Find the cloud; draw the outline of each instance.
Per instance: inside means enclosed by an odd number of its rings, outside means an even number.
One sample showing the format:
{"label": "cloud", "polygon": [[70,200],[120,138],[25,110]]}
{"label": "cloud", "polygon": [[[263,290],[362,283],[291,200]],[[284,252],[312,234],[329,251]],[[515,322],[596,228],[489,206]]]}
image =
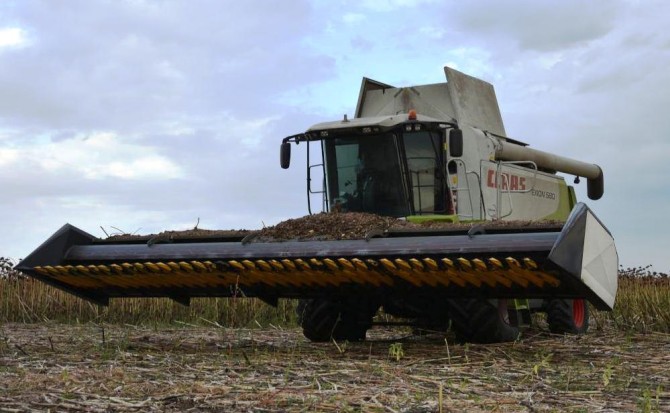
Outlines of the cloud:
{"label": "cloud", "polygon": [[18,162],[29,165],[33,170],[38,171],[46,175],[69,173],[75,174],[84,180],[98,180],[106,178],[133,179],[174,179],[182,176],[180,168],[170,160],[165,157],[155,153],[155,148],[125,142],[114,133],[106,132],[98,132],[83,136],[76,136],[72,138],[48,143],[44,143],[39,140],[29,144],[25,144],[16,149],[0,149],[0,166],[6,168],[15,167]]}
{"label": "cloud", "polygon": [[[305,192],[301,167],[278,175],[279,166],[268,160],[276,160],[280,138],[307,128],[311,116],[292,112],[276,97],[298,85],[303,86],[333,75],[333,63],[328,56],[306,49],[301,39],[312,28],[311,8],[306,2],[292,2],[270,11],[263,2],[202,1],[188,2],[80,2],[64,7],[35,0],[3,8],[0,28],[13,21],[32,39],[23,47],[1,55],[0,84],[0,215],[7,230],[0,247],[5,255],[26,256],[28,249],[63,222],[73,222],[95,232],[99,225],[115,225],[154,231],[203,217],[203,222],[221,228],[239,226],[256,227],[292,213],[296,206],[281,188],[291,187],[296,195]],[[276,199],[271,208],[261,199]]]}
{"label": "cloud", "polygon": [[576,0],[539,2],[530,0],[514,1],[479,0],[468,4],[468,8],[454,5],[449,9],[455,16],[453,20],[462,31],[478,33],[495,42],[500,37],[513,39],[521,50],[552,51],[574,47],[602,37],[612,30],[615,19],[622,6],[621,2],[581,2]]}
{"label": "cloud", "polygon": [[346,24],[348,24],[353,25],[358,24],[366,20],[366,15],[359,13],[347,13],[342,16],[342,21]]}
{"label": "cloud", "polygon": [[19,157],[19,151],[15,149],[0,148],[0,167],[10,164],[11,164],[17,161]]}
{"label": "cloud", "polygon": [[426,4],[435,3],[437,0],[364,0],[359,4],[364,8],[374,11],[381,12],[388,12],[403,8],[412,8],[420,6]]}
{"label": "cloud", "polygon": [[419,32],[429,38],[436,39],[443,39],[445,35],[446,31],[444,28],[432,26],[423,26],[419,28]]}
{"label": "cloud", "polygon": [[[20,10],[20,17],[34,34],[35,40],[28,50],[5,56],[0,71],[0,113],[13,121],[48,128],[136,129],[139,123],[148,126],[166,116],[195,116],[223,104],[236,113],[249,113],[259,108],[267,98],[299,84],[306,84],[330,73],[328,60],[322,56],[309,56],[300,45],[300,36],[309,26],[309,7],[302,2],[292,2],[270,13],[262,2],[228,2],[224,4],[214,1],[146,3],[136,2],[83,2],[72,8],[50,7],[34,1]],[[290,25],[281,24],[287,19],[297,23]]]}
{"label": "cloud", "polygon": [[21,46],[26,43],[26,39],[25,32],[20,28],[13,27],[9,28],[0,29],[0,48],[13,48]]}

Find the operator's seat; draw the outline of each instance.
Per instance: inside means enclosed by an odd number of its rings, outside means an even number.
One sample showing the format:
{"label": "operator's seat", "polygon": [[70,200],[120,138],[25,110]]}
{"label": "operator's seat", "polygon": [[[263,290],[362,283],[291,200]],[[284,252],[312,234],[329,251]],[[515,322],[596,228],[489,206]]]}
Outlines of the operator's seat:
{"label": "operator's seat", "polygon": [[397,215],[397,211],[400,200],[401,194],[399,190],[393,183],[393,175],[383,170],[372,168],[367,168],[362,170],[359,176],[360,181],[359,185],[361,196],[361,205],[363,211],[382,215]]}

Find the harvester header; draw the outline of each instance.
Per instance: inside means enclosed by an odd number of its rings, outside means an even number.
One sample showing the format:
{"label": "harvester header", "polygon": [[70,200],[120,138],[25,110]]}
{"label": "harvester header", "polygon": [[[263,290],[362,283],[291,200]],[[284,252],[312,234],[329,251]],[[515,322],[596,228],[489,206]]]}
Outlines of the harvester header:
{"label": "harvester header", "polygon": [[528,233],[499,229],[493,233],[473,234],[435,231],[385,233],[386,237],[357,240],[321,241],[312,242],[298,241],[243,243],[238,239],[182,243],[106,242],[67,224],[44,244],[20,263],[17,268],[45,282],[99,304],[107,304],[110,297],[169,297],[183,303],[194,297],[213,296],[230,297],[243,291],[245,296],[255,296],[271,300],[280,297],[304,298],[332,294],[354,287],[359,291],[386,290],[395,294],[415,295],[423,288],[434,288],[446,297],[458,297],[476,289],[478,295],[492,297],[587,297],[600,309],[609,310],[613,307],[616,284],[616,269],[602,267],[579,254],[586,249],[591,252],[603,249],[596,256],[613,253],[612,237],[606,232],[594,234],[586,230],[595,218],[585,204],[579,204],[564,227],[530,228]]}

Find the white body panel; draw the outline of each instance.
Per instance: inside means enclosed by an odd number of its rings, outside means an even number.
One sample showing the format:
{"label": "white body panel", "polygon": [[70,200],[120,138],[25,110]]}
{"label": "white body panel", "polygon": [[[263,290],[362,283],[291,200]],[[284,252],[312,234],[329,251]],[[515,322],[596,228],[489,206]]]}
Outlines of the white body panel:
{"label": "white body panel", "polygon": [[482,196],[485,208],[486,219],[525,220],[540,219],[555,213],[559,206],[559,182],[563,178],[557,176],[510,164],[487,161],[481,161],[481,174]]}
{"label": "white body panel", "polygon": [[582,263],[581,280],[605,302],[610,308],[614,307],[615,299],[618,286],[618,255],[613,238],[609,232],[601,225],[596,217],[589,211],[587,216],[584,247],[582,259]]}

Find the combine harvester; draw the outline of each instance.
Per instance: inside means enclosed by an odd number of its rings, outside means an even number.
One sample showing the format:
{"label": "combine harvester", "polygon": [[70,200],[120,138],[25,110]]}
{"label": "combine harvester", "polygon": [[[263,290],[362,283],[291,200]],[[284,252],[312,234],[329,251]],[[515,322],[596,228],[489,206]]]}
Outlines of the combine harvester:
{"label": "combine harvester", "polygon": [[[364,339],[378,309],[413,320],[421,327],[451,326],[461,341],[498,342],[515,340],[531,312],[545,311],[551,332],[583,334],[589,326],[588,301],[599,310],[612,310],[617,290],[618,257],[612,235],[585,204],[576,202],[575,192],[556,172],[587,178],[589,199],[598,200],[604,191],[601,167],[536,150],[506,135],[492,85],[446,67],[446,83],[397,88],[364,77],[354,119],[317,124],[304,132],[284,139],[280,150],[281,168],[289,168],[292,144],[307,142],[307,194],[321,192],[325,211],[364,212],[406,219],[411,222],[453,222],[435,229],[372,231],[364,239],[320,241],[317,236],[307,241],[260,242],[239,237],[177,238],[169,243],[153,243],[143,239],[124,241],[98,238],[67,224],[19,264],[17,269],[53,286],[104,306],[114,297],[168,297],[187,306],[191,297],[258,297],[273,305],[280,298],[299,298],[299,317],[305,336],[314,341]],[[323,170],[322,192],[310,187],[312,169]],[[309,142],[320,142],[319,164],[310,165]]]}

